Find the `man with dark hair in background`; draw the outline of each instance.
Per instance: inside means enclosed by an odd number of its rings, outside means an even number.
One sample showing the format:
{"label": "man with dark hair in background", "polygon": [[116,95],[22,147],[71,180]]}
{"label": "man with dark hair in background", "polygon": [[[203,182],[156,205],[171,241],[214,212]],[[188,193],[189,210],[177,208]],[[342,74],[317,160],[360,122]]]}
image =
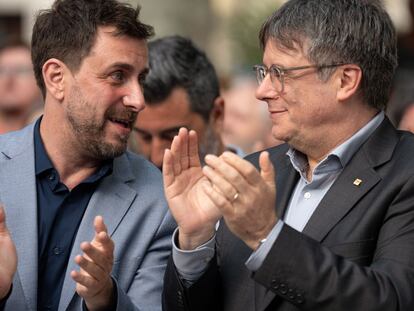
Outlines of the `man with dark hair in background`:
{"label": "man with dark hair in background", "polygon": [[0,134],[6,133],[10,131],[19,130],[29,123],[31,114],[36,109],[41,108],[41,94],[36,82],[30,56],[30,47],[21,41],[12,39],[0,47]]}
{"label": "man with dark hair in background", "polygon": [[203,156],[210,153],[219,155],[224,151],[220,136],[223,127],[224,101],[220,95],[219,82],[214,68],[204,52],[197,48],[191,40],[178,36],[172,36],[156,40],[149,43],[149,56],[150,70],[144,85],[144,92],[146,107],[138,116],[134,129],[136,134],[131,137],[136,138],[133,143],[138,151],[161,169],[164,150],[170,147],[173,137],[177,134],[180,127],[184,127],[195,130],[199,134],[200,151]]}
{"label": "man with dark hair in background", "polygon": [[[196,133],[182,128],[165,154],[163,170],[165,191],[170,208],[179,226],[174,238],[173,254],[166,273],[164,288],[164,310],[224,311],[249,310],[404,311],[414,310],[414,152],[414,135],[404,131],[397,131],[384,114],[397,62],[396,36],[391,20],[380,2],[375,0],[289,0],[266,20],[260,31],[260,40],[263,51],[263,64],[255,66],[258,81],[257,98],[267,102],[272,121],[272,136],[287,143],[250,156],[245,160],[226,152],[220,157],[209,155],[205,158],[206,165],[201,168],[196,151]],[[216,223],[220,218],[220,224],[216,233]]]}
{"label": "man with dark hair in background", "polygon": [[147,40],[153,33],[153,28],[138,21],[139,10],[113,0],[56,0],[51,9],[40,12],[33,27],[32,58],[36,78],[45,100],[45,114],[33,124],[20,131],[0,136],[0,200],[4,205],[0,210],[0,308],[7,311],[44,310],[160,310],[162,277],[170,250],[171,234],[174,225],[163,196],[160,172],[141,157],[126,151],[127,141],[137,116],[144,106],[142,85],[148,71]]}

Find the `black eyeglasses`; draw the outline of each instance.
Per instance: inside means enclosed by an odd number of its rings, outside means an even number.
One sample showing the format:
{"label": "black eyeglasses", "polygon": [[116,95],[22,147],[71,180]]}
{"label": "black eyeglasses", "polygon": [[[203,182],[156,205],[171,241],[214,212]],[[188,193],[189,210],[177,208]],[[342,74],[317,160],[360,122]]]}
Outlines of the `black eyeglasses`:
{"label": "black eyeglasses", "polygon": [[262,83],[268,73],[270,73],[270,78],[273,85],[277,92],[282,93],[284,90],[284,80],[286,73],[292,71],[311,68],[315,68],[319,69],[335,67],[345,65],[345,63],[335,63],[337,64],[323,65],[313,65],[294,67],[282,68],[277,66],[273,64],[268,68],[263,65],[256,65],[252,68],[255,70],[256,74],[257,81],[259,85]]}

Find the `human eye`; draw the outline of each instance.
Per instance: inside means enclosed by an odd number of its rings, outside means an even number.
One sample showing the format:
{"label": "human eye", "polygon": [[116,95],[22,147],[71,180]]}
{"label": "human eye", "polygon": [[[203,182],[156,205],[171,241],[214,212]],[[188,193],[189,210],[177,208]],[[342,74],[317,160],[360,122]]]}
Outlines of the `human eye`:
{"label": "human eye", "polygon": [[152,141],[152,136],[148,134],[142,134],[141,137],[142,140],[148,143]]}
{"label": "human eye", "polygon": [[144,72],[144,73],[139,74],[138,78],[138,82],[140,86],[143,86],[145,84],[146,78],[148,74],[148,72]]}
{"label": "human eye", "polygon": [[124,82],[125,78],[125,76],[123,72],[119,70],[118,70],[116,71],[115,71],[110,74],[110,78],[116,83],[120,83]]}
{"label": "human eye", "polygon": [[147,143],[150,143],[152,140],[152,135],[148,133],[139,131],[136,131],[138,135],[141,140]]}
{"label": "human eye", "polygon": [[284,74],[284,73],[283,69],[280,68],[274,65],[272,65],[269,70],[270,70],[272,76],[278,79]]}
{"label": "human eye", "polygon": [[169,132],[171,133],[166,133],[161,135],[161,138],[166,141],[171,142],[178,133],[179,132]]}

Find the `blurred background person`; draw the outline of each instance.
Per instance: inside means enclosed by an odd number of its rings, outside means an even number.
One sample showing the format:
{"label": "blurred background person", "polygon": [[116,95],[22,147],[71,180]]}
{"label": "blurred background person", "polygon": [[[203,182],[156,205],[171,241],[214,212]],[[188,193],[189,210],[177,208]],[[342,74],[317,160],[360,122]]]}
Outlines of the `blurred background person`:
{"label": "blurred background person", "polygon": [[220,154],[225,150],[220,137],[222,131],[224,111],[224,100],[220,95],[219,82],[214,68],[204,52],[197,48],[192,41],[180,36],[170,36],[153,41],[149,43],[149,56],[150,70],[144,85],[144,92],[146,107],[139,115],[135,124],[131,143],[132,149],[143,155],[161,169],[164,150],[170,147],[173,137],[177,134],[180,127],[184,127],[195,130],[198,134],[200,145],[200,153],[203,159],[206,153]]}
{"label": "blurred background person", "polygon": [[406,107],[403,113],[401,120],[400,120],[398,128],[402,130],[410,131],[410,132],[414,133],[414,101],[413,101]]}
{"label": "blurred background person", "polygon": [[0,47],[0,134],[20,129],[31,121],[31,117],[34,111],[41,108],[41,95],[36,83],[31,60],[30,49],[26,44],[18,40],[12,40]]}
{"label": "blurred background person", "polygon": [[272,136],[270,131],[272,124],[268,114],[267,105],[264,101],[259,101],[255,96],[255,92],[257,88],[257,83],[254,77],[244,74],[235,77],[229,89],[223,92],[223,97],[226,103],[225,108],[224,127],[223,125],[222,139],[225,145],[238,150],[239,155],[245,155],[277,145],[283,142],[277,140]]}
{"label": "blurred background person", "polygon": [[392,95],[388,105],[387,113],[394,125],[400,129],[414,132],[414,50],[414,0],[405,0],[400,4],[405,8],[410,21],[409,26],[405,31],[399,33],[398,38],[398,66],[394,78]]}

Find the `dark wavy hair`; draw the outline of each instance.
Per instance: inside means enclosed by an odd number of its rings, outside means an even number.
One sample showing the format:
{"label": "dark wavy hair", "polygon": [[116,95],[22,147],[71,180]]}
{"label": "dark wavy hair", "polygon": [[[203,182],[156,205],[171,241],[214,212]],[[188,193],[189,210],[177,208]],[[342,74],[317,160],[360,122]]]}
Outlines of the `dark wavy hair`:
{"label": "dark wavy hair", "polygon": [[121,3],[115,0],[56,0],[50,9],[41,11],[37,16],[33,29],[32,38],[32,60],[37,83],[41,90],[44,97],[46,92],[42,72],[42,68],[47,59],[56,58],[64,62],[70,69],[74,71],[78,70],[83,60],[89,53],[95,41],[98,27],[103,26],[115,26],[114,36],[125,35],[139,39],[147,39],[153,35],[153,27],[142,23],[138,20],[140,7],[134,8],[127,4]]}
{"label": "dark wavy hair", "polygon": [[218,77],[214,68],[204,52],[197,48],[191,40],[180,36],[171,36],[155,40],[149,43],[149,57],[150,71],[146,79],[144,86],[144,95],[147,105],[155,105],[164,100],[170,95],[174,88],[181,87],[186,91],[189,97],[191,111],[200,114],[206,122],[209,120],[210,113],[214,106],[214,101],[220,94]]}

